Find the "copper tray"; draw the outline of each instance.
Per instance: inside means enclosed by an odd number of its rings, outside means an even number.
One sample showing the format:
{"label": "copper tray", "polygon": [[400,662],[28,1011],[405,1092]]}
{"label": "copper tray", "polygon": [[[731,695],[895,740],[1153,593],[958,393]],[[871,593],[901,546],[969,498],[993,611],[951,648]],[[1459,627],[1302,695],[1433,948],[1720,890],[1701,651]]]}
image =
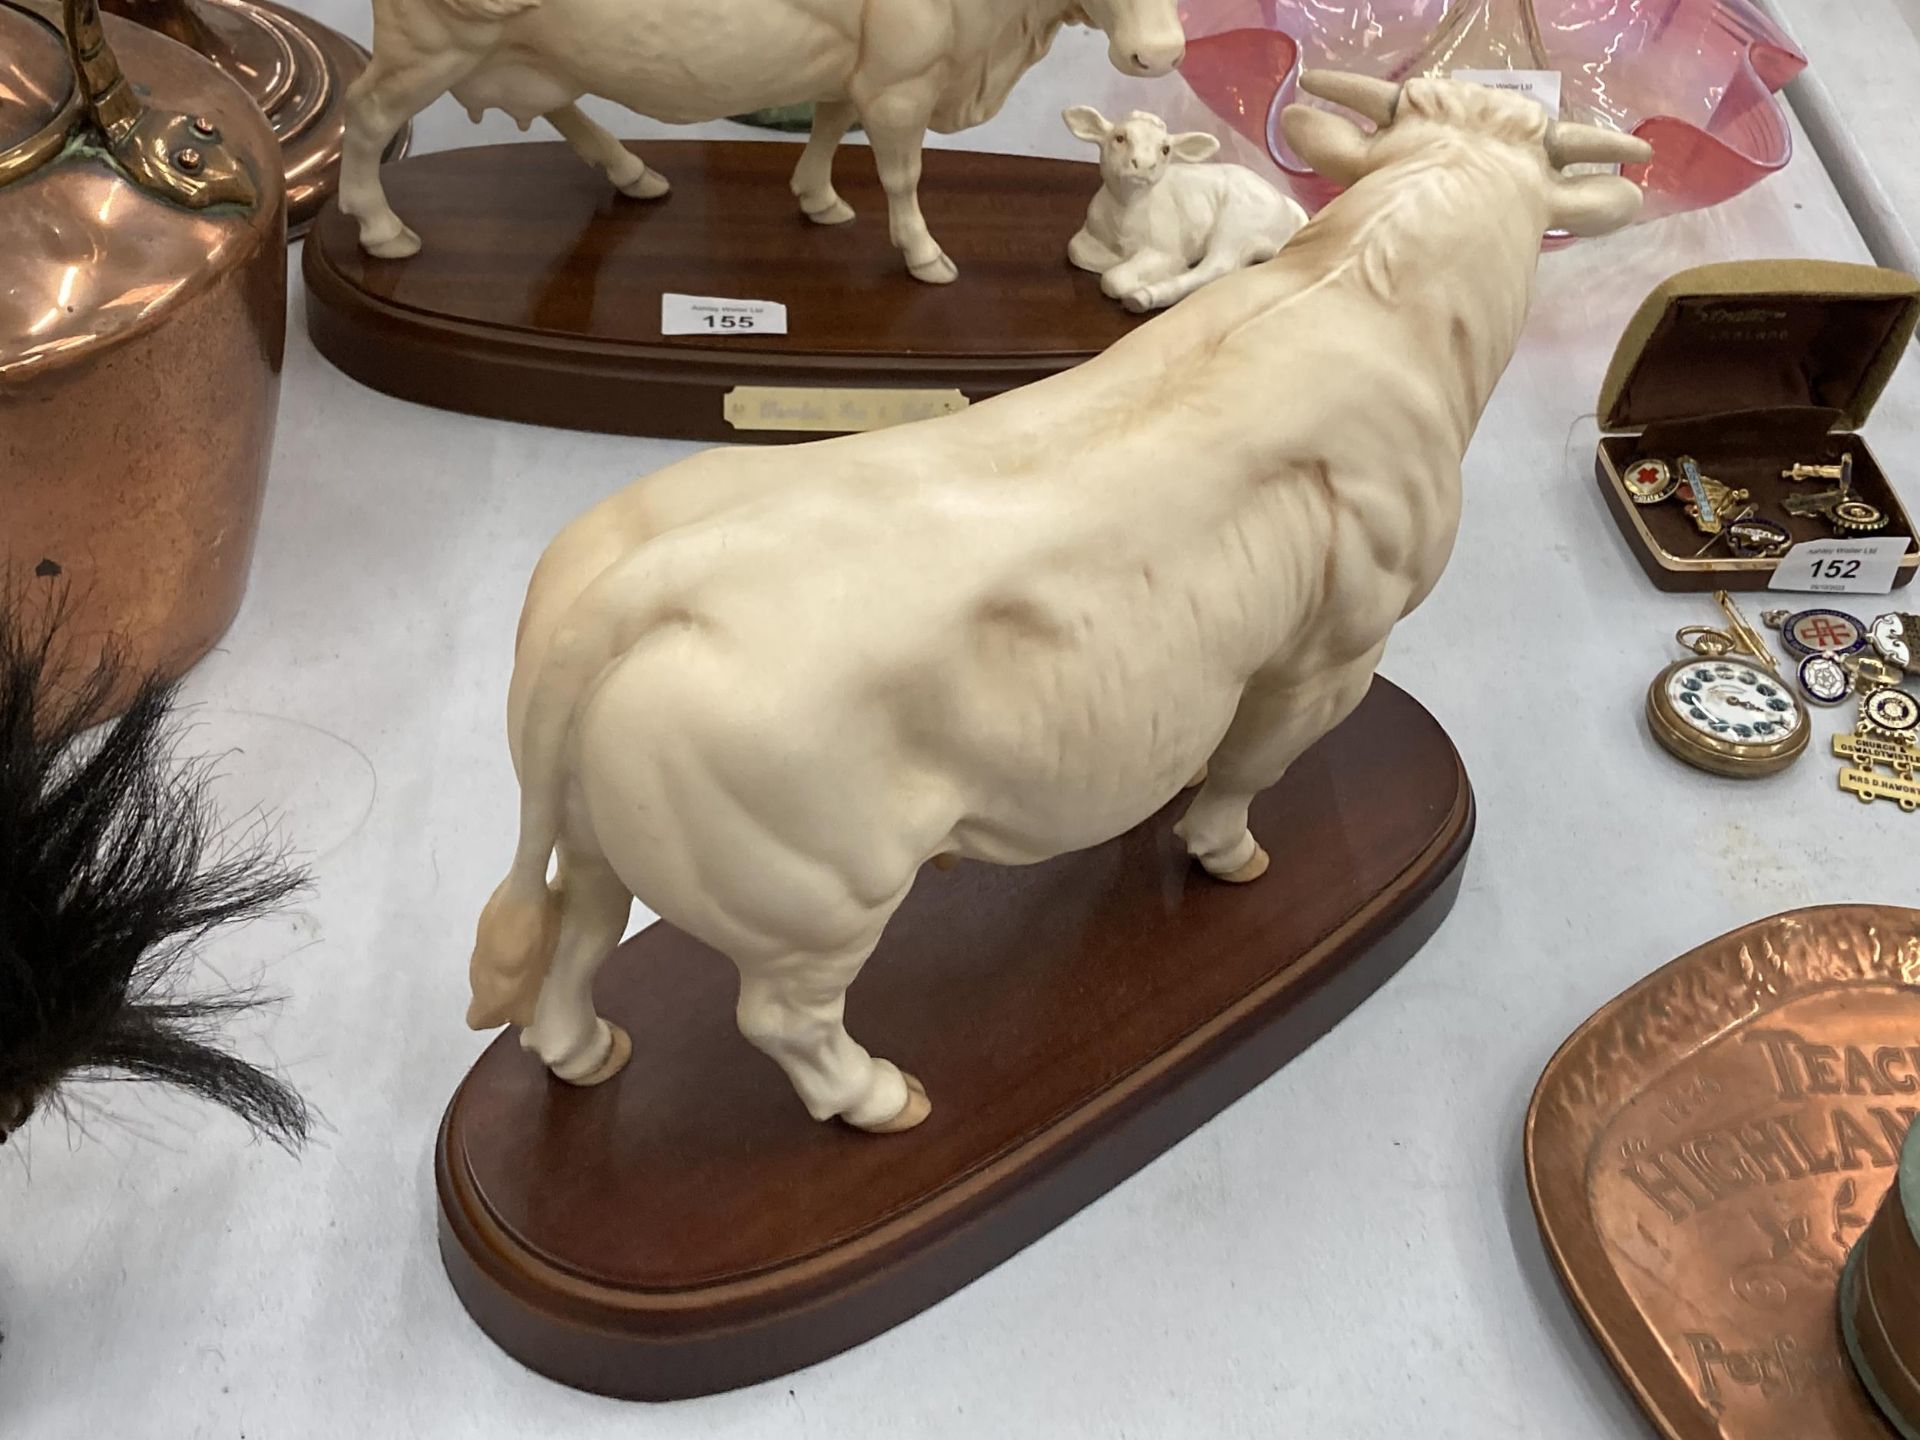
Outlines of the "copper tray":
{"label": "copper tray", "polygon": [[1890,1184],[1902,1140],[1920,1105],[1920,910],[1828,905],[1769,918],[1712,941],[1655,972],[1583,1023],[1547,1065],[1527,1113],[1525,1147],[1528,1184],[1546,1247],[1577,1309],[1660,1432],[1673,1440],[1715,1437],[1886,1440],[1891,1433],[1848,1364],[1835,1312],[1843,1263]]}

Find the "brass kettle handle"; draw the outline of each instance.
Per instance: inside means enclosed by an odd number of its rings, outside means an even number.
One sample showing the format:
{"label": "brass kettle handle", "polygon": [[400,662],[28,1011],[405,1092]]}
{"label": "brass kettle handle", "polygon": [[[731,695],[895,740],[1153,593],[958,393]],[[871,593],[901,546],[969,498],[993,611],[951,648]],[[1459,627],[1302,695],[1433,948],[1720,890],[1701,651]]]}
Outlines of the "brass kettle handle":
{"label": "brass kettle handle", "polygon": [[0,153],[0,185],[23,176],[63,152],[77,130],[89,127],[127,178],[150,194],[197,211],[224,204],[252,208],[259,199],[258,185],[237,152],[227,146],[212,120],[149,107],[138,101],[107,39],[97,0],[61,0],[64,42],[76,76],[76,95],[48,128],[15,150]]}
{"label": "brass kettle handle", "polygon": [[63,0],[63,27],[68,49],[89,115],[113,147],[123,140],[137,125],[143,109],[134,98],[116,57],[107,41],[97,0]]}

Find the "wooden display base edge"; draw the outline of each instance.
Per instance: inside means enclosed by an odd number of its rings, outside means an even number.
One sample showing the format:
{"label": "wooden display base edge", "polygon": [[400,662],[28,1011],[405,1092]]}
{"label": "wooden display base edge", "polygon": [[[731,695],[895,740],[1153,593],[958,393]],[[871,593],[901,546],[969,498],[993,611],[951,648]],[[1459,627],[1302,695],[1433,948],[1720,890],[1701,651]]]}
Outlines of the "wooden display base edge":
{"label": "wooden display base edge", "polygon": [[[1073,367],[1094,353],[1036,354],[1018,359],[967,361],[908,361],[903,357],[760,357],[748,367],[739,351],[703,354],[687,349],[518,333],[412,310],[355,288],[328,263],[322,246],[309,242],[302,251],[309,335],[320,354],[349,377],[393,397],[445,410],[516,422],[639,436],[755,443],[803,442],[826,438],[825,433],[758,429],[718,432],[708,425],[675,426],[662,416],[700,416],[715,408],[715,394],[737,385],[955,389],[974,403]],[[634,391],[642,386],[655,398],[646,406],[634,404]]]}
{"label": "wooden display base edge", "polygon": [[[440,1253],[453,1288],[478,1325],[497,1345],[545,1376],[573,1387],[626,1399],[670,1400],[734,1389],[781,1376],[834,1356],[911,1318],[1010,1258],[1174,1145],[1290,1062],[1381,987],[1432,937],[1455,904],[1475,826],[1475,797],[1457,753],[1455,806],[1428,846],[1391,884],[1279,973],[1091,1101],[1023,1140],[971,1175],[955,1178],[934,1200],[856,1239],[870,1258],[856,1278],[822,1285],[820,1273],[843,1270],[830,1253],[751,1280],[674,1291],[621,1289],[590,1282],[519,1244],[488,1216],[463,1168],[451,1164],[450,1126],[460,1093],[454,1095],[437,1133],[434,1172],[438,1200]],[[940,1213],[963,1177],[974,1196],[965,1215]]]}
{"label": "wooden display base edge", "polygon": [[1099,350],[1040,350],[979,358],[770,354],[739,347],[711,350],[512,330],[400,305],[365,291],[339,272],[316,237],[309,237],[301,255],[309,338],[326,361],[356,381],[398,399],[447,411],[534,425],[657,438],[771,444],[817,441],[839,432],[733,428],[718,420],[723,393],[737,386],[958,390],[971,405],[1062,372],[1092,358]]}

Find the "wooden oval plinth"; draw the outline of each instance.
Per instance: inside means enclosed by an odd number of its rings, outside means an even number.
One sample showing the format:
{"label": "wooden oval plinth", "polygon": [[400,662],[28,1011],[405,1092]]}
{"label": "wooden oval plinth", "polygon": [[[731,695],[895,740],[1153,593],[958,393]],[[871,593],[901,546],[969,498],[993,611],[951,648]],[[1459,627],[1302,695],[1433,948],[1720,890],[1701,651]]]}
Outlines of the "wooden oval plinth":
{"label": "wooden oval plinth", "polygon": [[810,1121],[779,1071],[735,1032],[733,966],[664,923],[630,939],[601,971],[598,1005],[633,1036],[634,1060],[605,1086],[582,1091],[552,1080],[510,1031],[485,1052],[452,1098],[435,1152],[442,1255],[459,1298],[494,1341],[535,1370],[573,1386],[632,1399],[671,1399],[748,1385],[829,1357],[906,1319],[987,1271],[1112,1187],[1285,1064],[1375,990],[1429,937],[1452,905],[1473,826],[1472,790],[1447,735],[1417,702],[1380,680],[1362,706],[1255,805],[1253,823],[1274,861],[1263,880],[1236,888],[1208,879],[1170,833],[1178,804],[1109,844],[1023,869],[970,864],[924,873],[848,997],[849,1028],[861,1042],[919,1075],[933,1099],[933,1115],[915,1130],[883,1138]]}
{"label": "wooden oval plinth", "polygon": [[[799,213],[787,183],[799,149],[792,143],[675,141],[634,146],[675,188],[661,200],[626,199],[560,143],[500,145],[427,154],[384,166],[383,181],[396,211],[422,236],[423,250],[404,260],[379,260],[359,250],[355,225],[331,201],[308,237],[303,262],[309,332],[321,354],[356,380],[405,400],[503,419],[617,433],[738,442],[812,439],[831,432],[735,426],[725,406],[734,387],[798,387],[828,391],[957,390],[973,402],[1068,368],[1098,353],[1140,323],[1065,258],[1100,180],[1094,165],[1030,157],[928,150],[920,193],[926,219],[961,271],[956,283],[934,286],[912,279],[888,238],[885,200],[867,150],[848,145],[836,163],[836,187],[858,216],[843,226],[816,226]],[[779,302],[787,308],[787,334],[663,335],[663,293]]]}

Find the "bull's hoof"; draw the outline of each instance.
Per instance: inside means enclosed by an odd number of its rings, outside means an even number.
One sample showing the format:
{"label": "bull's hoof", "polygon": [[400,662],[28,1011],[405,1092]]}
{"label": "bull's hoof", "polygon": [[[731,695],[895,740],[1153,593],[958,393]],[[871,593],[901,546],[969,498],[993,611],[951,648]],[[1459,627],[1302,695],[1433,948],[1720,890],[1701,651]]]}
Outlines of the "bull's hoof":
{"label": "bull's hoof", "polygon": [[937,252],[932,259],[918,263],[909,263],[909,271],[916,278],[928,284],[948,284],[957,279],[957,267],[944,252]]}
{"label": "bull's hoof", "polygon": [[381,238],[370,238],[363,230],[360,241],[361,248],[367,253],[377,258],[390,259],[402,259],[411,257],[420,251],[422,243],[419,235],[401,223],[398,232]]}
{"label": "bull's hoof", "polygon": [[815,224],[830,226],[848,223],[856,218],[854,208],[835,193],[817,208],[810,208],[805,198],[801,199],[802,213]]}
{"label": "bull's hoof", "polygon": [[601,1021],[610,1033],[610,1043],[605,1057],[594,1067],[583,1074],[571,1075],[554,1070],[555,1077],[575,1087],[586,1088],[599,1085],[612,1078],[626,1066],[632,1056],[632,1041],[622,1027],[607,1021]]}
{"label": "bull's hoof", "polygon": [[1145,313],[1154,308],[1153,296],[1149,290],[1139,289],[1126,293],[1122,298],[1123,307],[1131,313]]}
{"label": "bull's hoof", "polygon": [[1245,864],[1230,872],[1213,872],[1216,878],[1227,883],[1242,884],[1256,880],[1265,874],[1269,867],[1270,861],[1268,854],[1256,844],[1253,855]]}
{"label": "bull's hoof", "polygon": [[665,196],[670,192],[671,186],[667,178],[659,172],[645,169],[638,177],[623,184],[616,183],[616,187],[620,193],[630,198],[641,199],[652,199]]}
{"label": "bull's hoof", "polygon": [[923,1084],[911,1073],[901,1072],[909,1093],[901,1110],[888,1120],[858,1127],[875,1134],[892,1134],[911,1129],[924,1121],[931,1113],[931,1103]]}

